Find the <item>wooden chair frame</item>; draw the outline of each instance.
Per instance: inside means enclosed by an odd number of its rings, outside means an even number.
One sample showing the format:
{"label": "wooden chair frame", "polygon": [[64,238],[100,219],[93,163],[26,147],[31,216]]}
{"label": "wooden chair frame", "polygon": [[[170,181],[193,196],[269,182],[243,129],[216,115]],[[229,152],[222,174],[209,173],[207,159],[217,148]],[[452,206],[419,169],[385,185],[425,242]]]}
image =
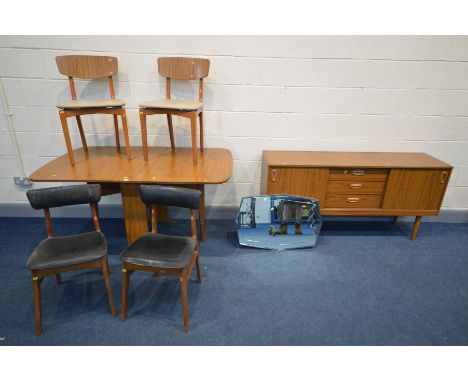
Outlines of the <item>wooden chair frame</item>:
{"label": "wooden chair frame", "polygon": [[[124,321],[127,315],[129,284],[130,277],[134,271],[142,271],[154,273],[155,276],[164,275],[178,276],[181,286],[181,295],[183,310],[183,326],[186,333],[189,329],[188,297],[187,286],[194,264],[196,264],[197,276],[197,283],[201,285],[202,279],[200,268],[198,247],[197,234],[195,219],[195,210],[190,209],[190,217],[192,237],[195,241],[195,246],[193,254],[189,263],[184,268],[168,268],[144,266],[132,264],[124,261],[122,269],[122,297],[121,320]],[[150,206],[151,214],[151,232],[157,233],[157,208],[154,204]]]}
{"label": "wooden chair frame", "polygon": [[[101,268],[103,274],[108,300],[112,315],[114,318],[117,314],[116,308],[114,303],[109,279],[110,275],[110,268],[107,259],[107,254],[99,259],[87,262],[69,266],[31,270],[32,274],[32,282],[34,298],[35,320],[35,332],[38,336],[42,334],[42,316],[41,293],[40,287],[45,276],[55,275],[57,285],[62,285],[61,273],[78,270]],[[44,208],[45,222],[48,238],[53,237],[52,221],[50,215],[49,208]],[[97,204],[92,203],[90,204],[94,226],[96,231],[100,231],[100,229]]]}
{"label": "wooden chair frame", "polygon": [[[149,115],[166,114],[167,118],[170,141],[172,150],[175,150],[175,145],[173,129],[172,116],[174,115],[190,119],[193,163],[195,167],[198,161],[197,148],[197,118],[199,119],[200,129],[200,152],[204,151],[203,112],[203,105],[195,110],[186,111],[182,110],[161,108],[139,108],[144,160],[148,161],[147,127],[146,118]],[[181,57],[160,57],[158,60],[158,70],[160,75],[166,77],[166,99],[171,99],[171,79],[182,80],[199,80],[199,101],[203,103],[203,78],[208,75],[210,62],[206,59]]]}
{"label": "wooden chair frame", "polygon": [[[77,100],[74,78],[93,79],[107,77],[108,80],[111,99],[115,99],[115,94],[113,78],[113,74],[117,73],[117,58],[106,56],[59,56],[55,58],[60,73],[68,76],[70,89],[72,100]],[[117,107],[94,107],[75,109],[60,109],[59,113],[70,163],[73,167],[75,163],[68,125],[67,118],[72,117],[76,117],[83,148],[87,153],[88,148],[81,120],[81,115],[100,114],[109,114],[113,115],[117,152],[121,151],[118,122],[118,116],[120,115],[122,123],[127,156],[128,160],[131,160],[131,152],[125,108],[122,105]]]}

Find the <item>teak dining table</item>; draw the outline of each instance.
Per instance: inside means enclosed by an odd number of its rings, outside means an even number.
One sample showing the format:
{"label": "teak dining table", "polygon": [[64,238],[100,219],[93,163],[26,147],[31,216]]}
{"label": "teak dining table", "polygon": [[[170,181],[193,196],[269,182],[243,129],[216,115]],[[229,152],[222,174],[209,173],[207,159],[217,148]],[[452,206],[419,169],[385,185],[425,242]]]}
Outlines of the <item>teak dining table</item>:
{"label": "teak dining table", "polygon": [[81,182],[101,184],[103,195],[121,193],[127,240],[129,244],[148,231],[146,207],[141,200],[139,190],[140,184],[156,184],[187,187],[200,190],[202,194],[199,212],[200,227],[202,240],[206,240],[205,213],[205,184],[221,184],[227,182],[232,175],[233,160],[230,150],[219,148],[205,148],[201,154],[197,165],[193,167],[192,158],[192,150],[188,148],[149,147],[149,161],[144,160],[141,147],[132,147],[132,160],[128,160],[125,151],[116,152],[115,147],[100,146],[98,147],[88,147],[88,152],[81,148],[73,151],[76,166],[71,166],[66,154],[51,161],[31,174],[30,179],[35,182]]}

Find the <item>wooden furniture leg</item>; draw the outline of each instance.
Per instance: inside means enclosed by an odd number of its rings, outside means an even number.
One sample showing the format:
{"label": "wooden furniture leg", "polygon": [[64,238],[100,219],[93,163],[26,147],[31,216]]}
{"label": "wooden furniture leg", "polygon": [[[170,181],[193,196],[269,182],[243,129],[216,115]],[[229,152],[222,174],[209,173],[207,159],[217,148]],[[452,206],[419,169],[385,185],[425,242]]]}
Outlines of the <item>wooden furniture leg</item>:
{"label": "wooden furniture leg", "polygon": [[201,192],[200,202],[199,207],[199,219],[200,225],[201,237],[202,241],[206,241],[206,232],[205,211],[205,186],[206,185],[202,184],[198,186],[198,188]]}
{"label": "wooden furniture leg", "polygon": [[413,229],[411,233],[411,240],[415,240],[415,239],[420,227],[422,217],[420,216],[416,216],[415,221],[413,227]]}
{"label": "wooden furniture leg", "polygon": [[88,152],[88,148],[82,124],[81,117],[78,115],[76,118],[78,126],[81,139],[84,151]]}
{"label": "wooden furniture leg", "polygon": [[188,332],[189,330],[188,301],[187,286],[187,282],[188,276],[186,277],[181,276],[180,278],[181,288],[181,295],[183,310],[183,321],[184,331]]}
{"label": "wooden furniture leg", "polygon": [[32,279],[34,299],[35,317],[35,334],[38,336],[42,334],[42,318],[41,311],[42,313],[41,302],[41,296],[40,287],[41,281],[39,277],[37,277],[33,272],[32,275]]}
{"label": "wooden furniture leg", "polygon": [[126,269],[125,263],[123,263],[122,274],[122,293],[121,320],[124,321],[126,320],[127,309],[128,303],[129,277],[130,278],[131,273],[130,271]]}
{"label": "wooden furniture leg", "polygon": [[139,236],[148,232],[148,228],[146,211],[146,207],[141,200],[139,189],[140,184],[130,183],[122,183],[120,187],[121,187],[122,200],[124,213],[125,224],[128,244],[132,244]]}
{"label": "wooden furniture leg", "polygon": [[107,292],[108,300],[112,315],[114,318],[117,314],[116,308],[113,299],[112,292],[109,279],[110,275],[109,268],[107,261],[105,257],[101,258],[101,266],[104,279]]}
{"label": "wooden furniture leg", "polygon": [[197,276],[197,280],[198,284],[200,284],[202,283],[201,268],[200,270],[199,254],[197,250],[196,264]]}
{"label": "wooden furniture leg", "polygon": [[193,165],[196,166],[197,164],[197,136],[196,132],[197,126],[197,121],[196,114],[192,114],[190,118],[191,124],[191,135],[192,147]]}
{"label": "wooden furniture leg", "polygon": [[127,157],[128,160],[131,160],[131,149],[129,137],[127,122],[125,110],[121,115],[122,122],[123,128],[124,138],[126,147]]}
{"label": "wooden furniture leg", "polygon": [[56,284],[58,285],[62,285],[62,281],[61,276],[60,274],[56,274],[55,276],[56,280]]}
{"label": "wooden furniture leg", "polygon": [[71,143],[69,131],[67,123],[67,119],[64,111],[62,109],[59,113],[62,127],[65,139],[65,141],[69,158],[70,162],[70,163],[73,167],[75,164],[72,146]]}
{"label": "wooden furniture leg", "polygon": [[167,114],[167,119],[169,132],[171,147],[173,151],[175,148],[174,136],[173,129],[172,116],[171,114]]}
{"label": "wooden furniture leg", "polygon": [[140,110],[140,120],[142,139],[143,150],[144,160],[148,162],[148,152],[147,135],[146,116],[144,112]]}
{"label": "wooden furniture leg", "polygon": [[204,150],[204,139],[203,122],[203,113],[202,111],[199,115],[200,134],[200,151],[203,152]]}
{"label": "wooden furniture leg", "polygon": [[119,151],[121,150],[120,143],[119,130],[118,123],[118,119],[117,115],[114,114],[113,116],[114,124],[115,135],[116,143],[117,150]]}

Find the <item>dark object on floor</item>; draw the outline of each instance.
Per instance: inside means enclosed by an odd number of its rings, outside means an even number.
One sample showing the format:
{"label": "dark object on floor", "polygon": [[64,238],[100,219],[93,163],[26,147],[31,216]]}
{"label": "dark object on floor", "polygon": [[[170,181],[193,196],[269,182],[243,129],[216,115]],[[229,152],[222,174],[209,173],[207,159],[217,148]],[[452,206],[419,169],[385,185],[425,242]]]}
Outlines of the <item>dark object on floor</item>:
{"label": "dark object on floor", "polygon": [[[46,226],[48,238],[42,241],[34,250],[27,262],[27,266],[31,270],[33,287],[35,311],[35,329],[36,335],[42,335],[42,317],[41,294],[40,287],[44,277],[55,274],[57,285],[62,285],[61,273],[70,271],[86,269],[101,268],[103,273],[112,315],[116,316],[116,309],[113,301],[109,278],[110,271],[107,259],[107,244],[104,236],[100,231],[97,206],[100,199],[100,185],[80,185],[76,186],[55,187],[28,191],[27,196],[33,209],[44,209]],[[95,231],[72,236],[58,237],[53,237],[52,223],[50,215],[49,208],[80,204],[90,203]]]}
{"label": "dark object on floor", "polygon": [[[199,206],[201,192],[197,190],[186,189],[182,188],[147,185],[141,185],[140,190],[141,198],[145,204],[150,206],[151,212],[151,232],[141,236],[135,241],[122,253],[121,258],[123,263],[122,274],[122,305],[121,320],[126,320],[129,283],[130,276],[135,271],[151,272],[157,275],[170,275],[177,276],[180,280],[183,311],[184,330],[189,331],[188,303],[187,284],[194,265],[196,263],[198,285],[202,281],[200,269],[195,216],[194,212]],[[164,235],[157,233],[156,205],[165,205],[190,209],[190,217],[192,237],[181,237]]]}

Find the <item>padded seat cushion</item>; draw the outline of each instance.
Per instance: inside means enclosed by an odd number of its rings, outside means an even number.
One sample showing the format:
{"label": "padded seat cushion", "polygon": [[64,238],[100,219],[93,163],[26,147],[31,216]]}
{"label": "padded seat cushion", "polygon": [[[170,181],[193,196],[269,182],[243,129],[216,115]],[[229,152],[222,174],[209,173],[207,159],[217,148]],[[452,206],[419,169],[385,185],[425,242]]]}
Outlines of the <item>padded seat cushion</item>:
{"label": "padded seat cushion", "polygon": [[112,107],[120,107],[125,105],[125,102],[123,100],[115,99],[104,99],[100,100],[73,100],[63,101],[56,106],[61,109],[76,109],[89,108]]}
{"label": "padded seat cushion", "polygon": [[135,241],[122,253],[121,258],[122,261],[138,265],[145,266],[167,268],[183,268],[190,262],[195,246],[195,242],[192,237],[187,237],[171,236],[155,233],[148,233],[141,236]]}
{"label": "padded seat cushion", "polygon": [[82,234],[60,237],[54,237],[45,239],[37,246],[27,261],[27,267],[30,269],[39,269],[61,267],[78,264],[99,259],[107,254],[107,244],[104,236],[101,232],[95,231]]}
{"label": "padded seat cushion", "polygon": [[151,101],[140,104],[140,108],[161,108],[179,110],[186,110],[190,111],[199,109],[203,106],[203,102],[187,100],[169,99],[161,99],[163,100]]}

